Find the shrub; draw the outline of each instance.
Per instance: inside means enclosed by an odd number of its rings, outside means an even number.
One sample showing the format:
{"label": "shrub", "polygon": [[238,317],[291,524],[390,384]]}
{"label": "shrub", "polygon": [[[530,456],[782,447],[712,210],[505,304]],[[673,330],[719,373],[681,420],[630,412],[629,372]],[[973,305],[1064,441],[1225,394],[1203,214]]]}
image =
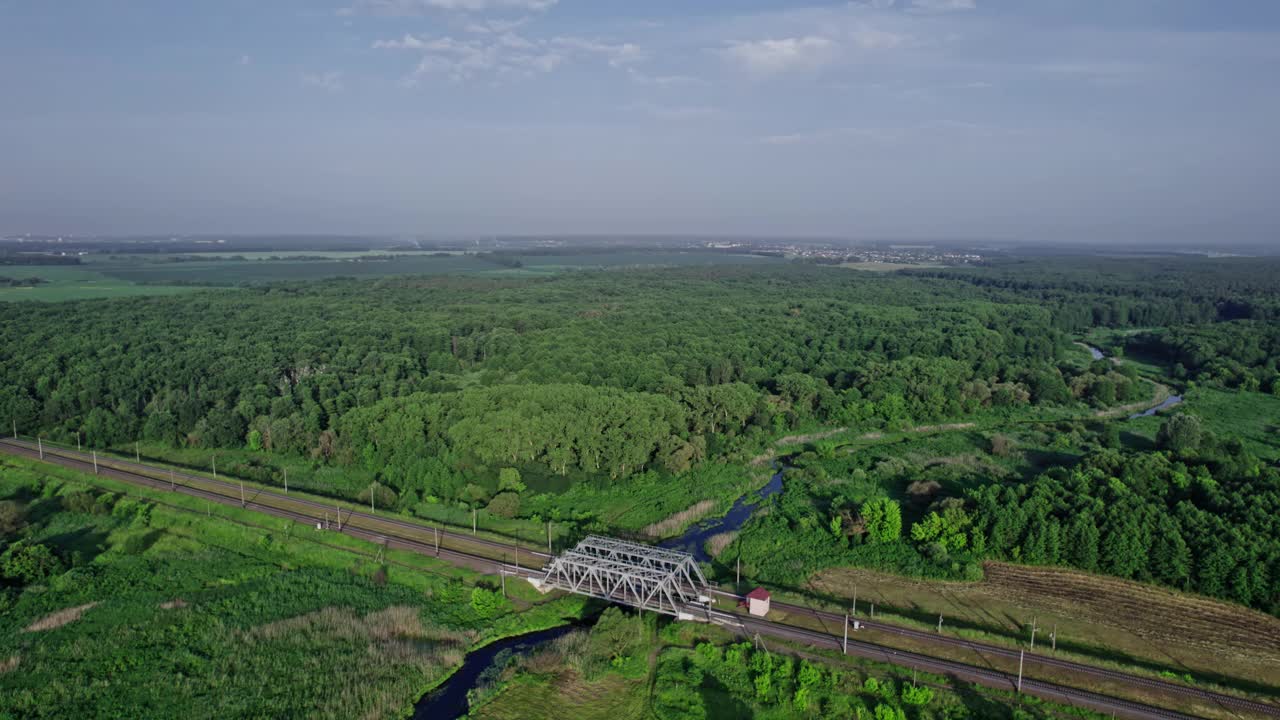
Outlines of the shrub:
{"label": "shrub", "polygon": [[477,586],[471,592],[470,604],[476,615],[482,618],[490,618],[500,614],[504,609],[507,603],[501,592]]}
{"label": "shrub", "polygon": [[902,699],[905,704],[912,706],[923,706],[929,704],[932,700],[934,695],[933,690],[927,687],[916,686],[912,685],[903,687],[902,692]]}
{"label": "shrub", "polygon": [[1013,451],[1016,445],[1013,439],[1005,435],[997,434],[989,438],[991,454],[1000,457],[1008,457]]}
{"label": "shrub", "polygon": [[25,526],[25,519],[22,509],[16,502],[10,501],[4,501],[0,503],[0,535],[7,535],[15,533]]}
{"label": "shrub", "polygon": [[61,504],[63,508],[70,512],[89,514],[94,511],[96,499],[95,495],[86,491],[75,491],[61,497]]}
{"label": "shrub", "polygon": [[504,518],[512,518],[519,514],[520,506],[520,497],[514,492],[502,492],[497,495],[491,500],[486,509],[490,513],[496,516]]}
{"label": "shrub", "polygon": [[25,584],[30,584],[62,573],[64,569],[62,561],[56,556],[50,548],[42,544],[25,541],[21,541],[9,547],[0,558],[0,571],[6,577],[18,580]]}

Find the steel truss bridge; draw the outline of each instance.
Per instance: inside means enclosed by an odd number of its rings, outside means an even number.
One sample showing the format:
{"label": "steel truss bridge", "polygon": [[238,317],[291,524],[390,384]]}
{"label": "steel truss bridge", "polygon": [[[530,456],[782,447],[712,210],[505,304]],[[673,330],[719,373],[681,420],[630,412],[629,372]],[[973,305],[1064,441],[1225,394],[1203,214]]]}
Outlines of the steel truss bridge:
{"label": "steel truss bridge", "polygon": [[541,590],[558,589],[674,616],[681,619],[695,619],[694,612],[705,613],[710,599],[707,582],[691,554],[600,536],[589,536],[573,548],[553,559],[542,578],[530,578]]}

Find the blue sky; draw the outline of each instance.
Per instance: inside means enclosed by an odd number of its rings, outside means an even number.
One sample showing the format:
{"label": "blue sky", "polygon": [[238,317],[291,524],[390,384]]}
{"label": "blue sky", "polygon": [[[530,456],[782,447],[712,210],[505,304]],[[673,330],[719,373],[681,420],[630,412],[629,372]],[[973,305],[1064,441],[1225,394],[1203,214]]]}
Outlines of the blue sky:
{"label": "blue sky", "polygon": [[436,235],[506,233],[717,233],[833,235],[856,238],[947,237],[1068,240],[1266,241],[1280,229],[1280,3],[1269,0],[877,0],[807,4],[759,0],[337,0],[0,0],[0,232],[115,233],[367,232]]}

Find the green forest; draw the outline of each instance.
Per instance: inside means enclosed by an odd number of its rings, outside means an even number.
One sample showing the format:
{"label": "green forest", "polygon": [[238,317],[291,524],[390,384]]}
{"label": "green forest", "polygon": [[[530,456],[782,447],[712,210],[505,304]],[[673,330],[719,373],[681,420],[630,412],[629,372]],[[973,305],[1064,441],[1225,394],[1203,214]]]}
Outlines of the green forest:
{"label": "green forest", "polygon": [[[147,446],[148,452],[203,467],[221,452],[228,471],[273,484],[287,467],[310,490],[431,516],[452,507],[489,509],[495,516],[571,518],[582,530],[634,531],[700,500],[688,484],[718,467],[707,492],[746,488],[745,465],[785,435],[835,429],[841,434],[793,456],[787,491],[737,551],[767,581],[798,585],[814,570],[845,563],[935,577],[977,577],[984,557],[1072,567],[1165,584],[1280,613],[1280,479],[1264,452],[1212,430],[1216,421],[1189,408],[1144,442],[1097,418],[1157,399],[1161,391],[1213,388],[1252,394],[1280,394],[1275,262],[1064,259],[1000,260],[979,268],[863,273],[802,263],[569,273],[539,278],[419,277],[284,283],[186,295],[12,306],[0,328],[0,413],[19,433],[97,448]],[[975,440],[1008,473],[941,483],[884,462],[872,466],[848,440],[948,423],[1007,429]],[[1030,423],[1073,422],[1064,428],[1076,443],[1008,463],[1008,447]],[[1128,361],[1091,360],[1073,343],[1097,331],[1107,352]],[[640,505],[622,522],[609,508]]]}

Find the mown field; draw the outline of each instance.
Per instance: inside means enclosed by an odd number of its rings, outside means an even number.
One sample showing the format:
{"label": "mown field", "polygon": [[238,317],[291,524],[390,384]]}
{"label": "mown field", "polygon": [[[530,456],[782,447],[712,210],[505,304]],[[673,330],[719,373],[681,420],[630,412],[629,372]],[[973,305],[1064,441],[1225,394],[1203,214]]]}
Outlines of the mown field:
{"label": "mown field", "polygon": [[1050,633],[1057,633],[1056,646],[1064,656],[1143,667],[1213,683],[1235,677],[1280,693],[1280,619],[1245,608],[1175,591],[1059,568],[1028,567],[1003,563],[987,563],[984,580],[976,583],[915,582],[882,573],[852,568],[836,568],[815,574],[808,589],[819,596],[851,603],[856,593],[863,617],[875,602],[878,616],[931,627],[941,614],[950,633],[1018,644],[1029,642],[1032,621],[1038,626],[1037,647],[1045,650],[1054,644]]}

